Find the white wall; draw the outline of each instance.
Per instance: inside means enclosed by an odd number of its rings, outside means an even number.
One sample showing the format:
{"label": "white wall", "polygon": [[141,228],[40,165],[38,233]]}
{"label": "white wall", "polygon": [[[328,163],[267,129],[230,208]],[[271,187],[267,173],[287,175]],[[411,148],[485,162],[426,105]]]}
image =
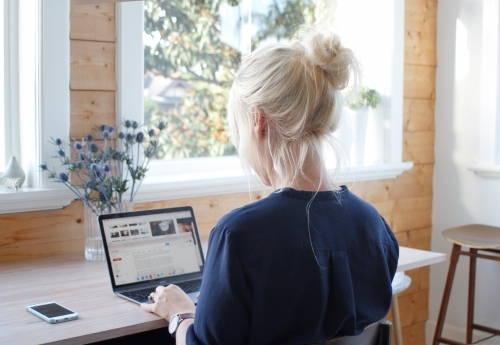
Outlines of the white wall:
{"label": "white wall", "polygon": [[[469,165],[479,160],[492,162],[495,150],[496,110],[496,97],[485,96],[493,91],[496,96],[496,66],[488,65],[488,59],[498,61],[490,55],[498,50],[498,28],[492,27],[487,17],[494,17],[494,26],[498,24],[498,3],[490,9],[491,0],[438,0],[437,51],[438,64],[436,80],[435,136],[435,166],[433,182],[434,193],[433,210],[432,250],[451,254],[451,244],[442,237],[441,232],[450,227],[472,223],[479,223],[500,226],[500,179],[486,179],[478,176],[468,169]],[[479,259],[477,268],[475,321],[492,327],[500,328],[500,264]],[[467,306],[468,258],[463,256],[459,260],[445,325],[445,335],[464,343]],[[427,345],[433,336],[449,262],[431,266],[430,295],[430,318],[427,325]]]}

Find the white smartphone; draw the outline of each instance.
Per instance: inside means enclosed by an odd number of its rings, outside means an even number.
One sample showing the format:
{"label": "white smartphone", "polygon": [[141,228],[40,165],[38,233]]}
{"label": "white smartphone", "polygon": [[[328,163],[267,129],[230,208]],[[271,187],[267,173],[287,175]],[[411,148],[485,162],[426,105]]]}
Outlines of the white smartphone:
{"label": "white smartphone", "polygon": [[26,307],[28,311],[48,322],[53,324],[74,320],[78,318],[78,313],[67,308],[57,303],[52,302],[39,303],[41,304],[30,305]]}

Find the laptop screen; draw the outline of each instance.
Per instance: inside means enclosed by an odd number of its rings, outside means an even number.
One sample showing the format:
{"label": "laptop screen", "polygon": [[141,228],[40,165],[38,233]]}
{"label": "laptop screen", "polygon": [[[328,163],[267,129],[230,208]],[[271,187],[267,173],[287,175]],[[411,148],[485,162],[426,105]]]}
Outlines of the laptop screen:
{"label": "laptop screen", "polygon": [[133,212],[120,214],[101,216],[102,226],[102,231],[105,237],[104,241],[109,255],[109,266],[116,286],[178,276],[179,275],[202,272],[204,261],[192,209],[188,208],[170,209]]}

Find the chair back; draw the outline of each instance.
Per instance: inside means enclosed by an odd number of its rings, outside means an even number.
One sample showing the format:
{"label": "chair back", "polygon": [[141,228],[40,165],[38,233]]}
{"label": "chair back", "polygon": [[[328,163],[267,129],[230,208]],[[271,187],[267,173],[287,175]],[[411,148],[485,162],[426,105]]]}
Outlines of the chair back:
{"label": "chair back", "polygon": [[370,325],[366,327],[364,331],[360,334],[355,336],[346,336],[333,338],[324,342],[316,343],[311,345],[391,345],[391,322],[386,320],[382,320],[378,322]]}

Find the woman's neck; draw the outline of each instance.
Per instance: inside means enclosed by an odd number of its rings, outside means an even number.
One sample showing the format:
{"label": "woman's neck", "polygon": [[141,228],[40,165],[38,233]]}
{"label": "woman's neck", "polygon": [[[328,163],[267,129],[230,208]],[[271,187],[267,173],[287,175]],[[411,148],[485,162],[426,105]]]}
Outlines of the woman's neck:
{"label": "woman's neck", "polygon": [[287,172],[285,181],[282,181],[276,173],[269,179],[274,190],[286,187],[292,188],[296,190],[311,191],[331,191],[340,189],[340,187],[331,180],[324,164],[319,164],[310,156],[308,156],[305,161],[303,167],[303,175],[299,172],[293,176],[296,171],[289,171]]}

